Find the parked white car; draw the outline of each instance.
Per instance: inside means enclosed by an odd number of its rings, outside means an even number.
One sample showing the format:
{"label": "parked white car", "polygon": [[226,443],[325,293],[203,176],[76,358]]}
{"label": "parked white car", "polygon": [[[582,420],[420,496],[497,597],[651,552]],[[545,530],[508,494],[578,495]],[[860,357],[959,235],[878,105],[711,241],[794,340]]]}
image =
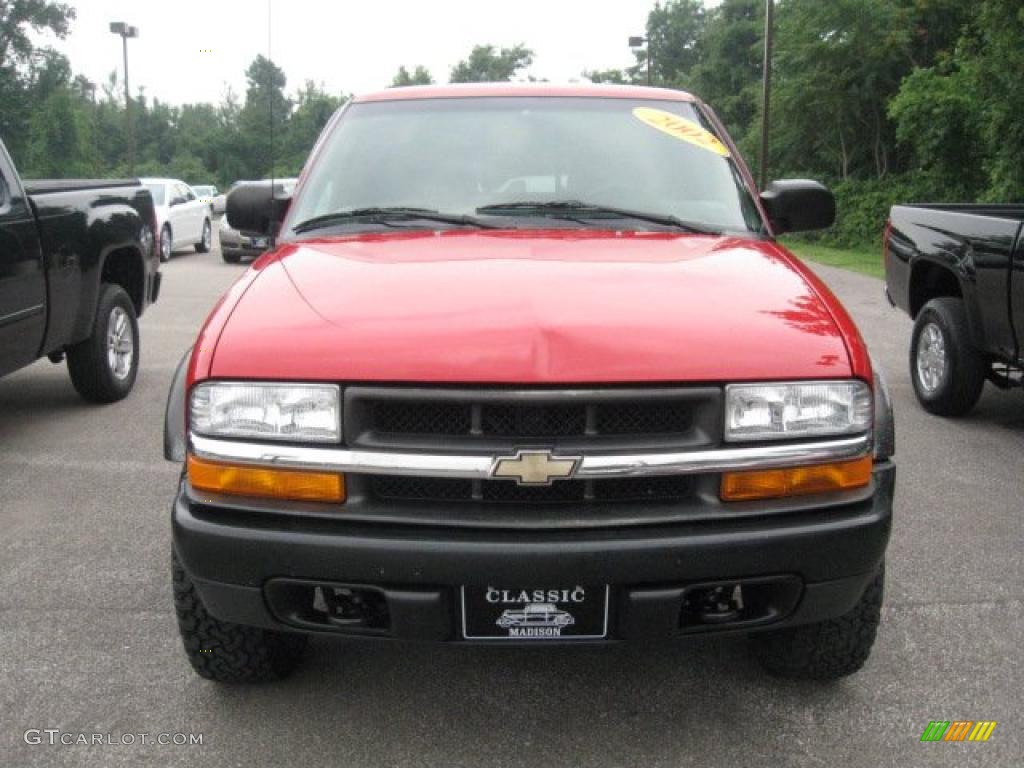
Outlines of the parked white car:
{"label": "parked white car", "polygon": [[174,251],[193,244],[197,252],[204,253],[210,250],[212,239],[211,211],[208,203],[202,201],[192,188],[182,181],[174,179],[144,178],[141,183],[152,193],[157,219],[158,237],[160,260],[166,262]]}

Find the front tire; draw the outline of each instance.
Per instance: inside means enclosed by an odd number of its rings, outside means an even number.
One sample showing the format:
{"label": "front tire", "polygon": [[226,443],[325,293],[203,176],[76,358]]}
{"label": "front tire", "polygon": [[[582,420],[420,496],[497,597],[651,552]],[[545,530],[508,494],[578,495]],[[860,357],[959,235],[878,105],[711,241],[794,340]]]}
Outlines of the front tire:
{"label": "front tire", "polygon": [[101,288],[91,336],[67,350],[67,364],[73,386],[84,399],[99,403],[115,402],[127,396],[135,384],[139,363],[139,334],[134,305],[124,289],[117,285],[103,284]]}
{"label": "front tire", "polygon": [[931,413],[946,417],[964,416],[975,406],[982,392],[986,376],[986,362],[984,357],[971,343],[963,299],[951,297],[941,297],[929,301],[920,311],[915,321],[909,359],[911,376],[916,396],[923,407]]}
{"label": "front tire", "polygon": [[223,261],[230,264],[236,264],[240,263],[241,258],[240,254],[226,251],[222,244],[221,249],[221,253]]}
{"label": "front tire", "polygon": [[212,240],[212,228],[210,219],[205,219],[202,231],[201,241],[194,246],[197,253],[206,253],[210,251]]}
{"label": "front tire", "polygon": [[756,635],[752,638],[755,655],[767,671],[778,676],[793,679],[834,680],[857,672],[867,661],[874,643],[880,622],[884,588],[884,565],[869,584],[854,608],[842,616],[824,621]]}
{"label": "front tire", "polygon": [[195,672],[205,679],[225,683],[249,683],[270,681],[283,678],[292,673],[301,661],[308,639],[301,635],[278,632],[221,621],[209,615],[199,595],[176,555],[172,551],[173,596],[178,625],[186,655]]}

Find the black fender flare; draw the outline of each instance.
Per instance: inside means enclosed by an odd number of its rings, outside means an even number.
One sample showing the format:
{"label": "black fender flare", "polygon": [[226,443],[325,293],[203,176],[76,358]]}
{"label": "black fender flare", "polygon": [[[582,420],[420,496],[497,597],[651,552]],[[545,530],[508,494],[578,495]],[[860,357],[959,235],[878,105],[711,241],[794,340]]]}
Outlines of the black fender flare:
{"label": "black fender flare", "polygon": [[176,367],[168,395],[165,412],[163,447],[165,460],[181,463],[185,461],[187,446],[185,421],[186,409],[186,380],[193,349],[191,346],[185,353]]}
{"label": "black fender flare", "polygon": [[894,411],[889,389],[884,373],[872,358],[874,405],[874,457],[876,461],[889,460],[895,453],[896,433]]}

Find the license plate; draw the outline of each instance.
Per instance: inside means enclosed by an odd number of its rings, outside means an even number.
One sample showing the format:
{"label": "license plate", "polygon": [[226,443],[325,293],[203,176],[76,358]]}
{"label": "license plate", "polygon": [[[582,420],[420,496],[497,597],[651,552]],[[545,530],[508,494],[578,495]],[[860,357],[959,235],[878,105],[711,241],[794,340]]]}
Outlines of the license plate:
{"label": "license plate", "polygon": [[251,242],[251,246],[255,248],[266,248],[268,244],[268,240],[265,238],[252,238]]}
{"label": "license plate", "polygon": [[509,588],[493,586],[479,587],[463,586],[461,591],[463,638],[477,640],[505,640],[522,641],[602,639],[607,636],[608,620],[609,586],[575,585],[570,587],[550,588]]}

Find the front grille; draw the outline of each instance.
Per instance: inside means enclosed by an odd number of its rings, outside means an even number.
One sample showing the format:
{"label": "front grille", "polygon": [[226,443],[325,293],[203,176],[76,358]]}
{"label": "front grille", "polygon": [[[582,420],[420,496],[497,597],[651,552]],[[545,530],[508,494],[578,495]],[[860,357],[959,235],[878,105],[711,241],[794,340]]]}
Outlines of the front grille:
{"label": "front grille", "polygon": [[507,480],[492,480],[476,481],[460,479],[389,476],[375,476],[369,481],[372,495],[381,500],[412,502],[504,504],[580,504],[586,502],[666,502],[683,500],[693,492],[691,478],[680,476],[606,479],[590,481],[570,480],[557,481],[549,486],[523,486]]}
{"label": "front grille", "polygon": [[490,480],[481,482],[482,501],[490,503],[539,504],[580,503],[585,499],[584,481],[574,480],[557,481],[548,486],[522,486],[508,480]]}
{"label": "front grille", "polygon": [[401,400],[374,402],[372,406],[372,422],[375,430],[388,435],[429,435],[450,436],[468,434],[471,428],[471,413],[468,407],[456,403],[436,402],[427,404]]}
{"label": "front grille", "polygon": [[603,501],[669,501],[682,499],[690,494],[692,489],[692,480],[684,476],[668,476],[664,477],[646,477],[611,479],[595,481],[595,497]]}
{"label": "front grille", "polygon": [[480,433],[485,436],[513,438],[532,438],[561,437],[586,434],[587,408],[581,405],[523,405],[510,403],[481,406],[481,424]]}
{"label": "front grille", "polygon": [[[355,384],[344,389],[345,444],[354,449],[378,452],[448,454],[499,457],[530,449],[547,450],[565,457],[708,449],[721,444],[721,390],[720,386],[601,388],[416,387]],[[511,479],[469,479],[395,475],[364,475],[352,477],[351,495],[368,500],[368,508],[386,518],[460,525],[506,526],[578,526],[649,521],[660,516],[686,517],[701,508],[705,476],[684,476],[556,480],[548,486],[520,485]]]}
{"label": "front grille", "polygon": [[656,403],[644,402],[618,404],[598,409],[596,415],[596,430],[599,434],[614,435],[656,435],[685,434],[693,425],[693,408],[691,402],[679,400],[661,400]]}
{"label": "front grille", "polygon": [[511,403],[483,404],[479,406],[479,425],[474,427],[474,405],[442,402],[420,402],[396,400],[375,403],[373,407],[373,427],[381,433],[393,435],[409,434],[468,435],[509,438],[535,438],[595,435],[659,435],[684,434],[692,425],[692,407],[688,401],[670,400],[652,403],[552,404],[535,405]]}
{"label": "front grille", "polygon": [[395,476],[371,476],[370,485],[374,497],[390,500],[436,502],[472,501],[473,491],[473,481],[464,479]]}
{"label": "front grille", "polygon": [[488,443],[522,447],[524,441],[586,442],[603,441],[625,448],[630,444],[653,440],[663,444],[684,445],[695,440],[708,441],[718,428],[718,388],[686,390],[655,390],[648,394],[636,389],[636,397],[624,397],[622,392],[597,390],[560,392],[483,390],[473,391],[378,389],[358,387],[346,392],[346,437],[351,444],[378,447],[408,443],[427,445],[433,440],[441,449]]}

